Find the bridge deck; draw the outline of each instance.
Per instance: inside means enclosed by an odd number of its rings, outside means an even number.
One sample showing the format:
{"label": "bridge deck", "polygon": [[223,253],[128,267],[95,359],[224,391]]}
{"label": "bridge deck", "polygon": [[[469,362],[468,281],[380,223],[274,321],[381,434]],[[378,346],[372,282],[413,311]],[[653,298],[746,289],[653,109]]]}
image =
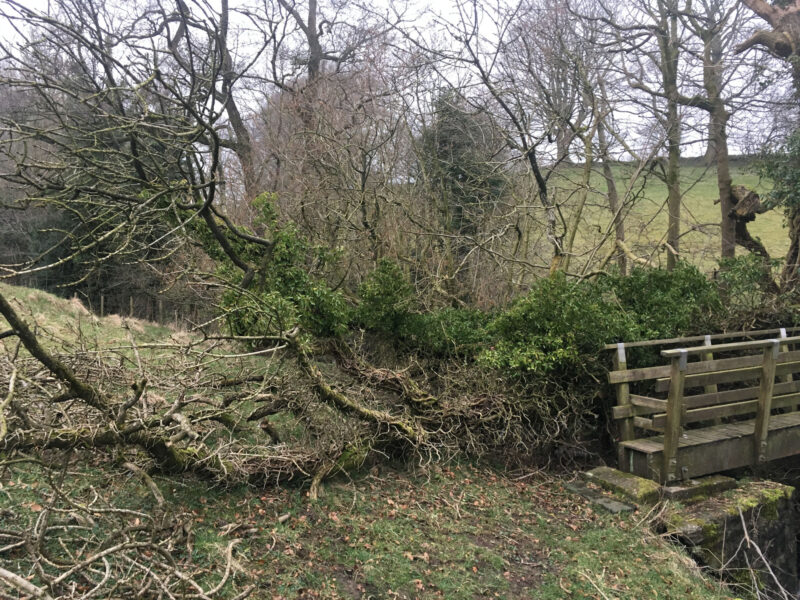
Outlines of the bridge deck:
{"label": "bridge deck", "polygon": [[[754,463],[755,447],[754,435],[756,419],[734,422],[697,429],[684,430],[679,438],[677,455],[678,467],[684,478],[696,477],[735,468],[745,467]],[[620,442],[622,469],[643,477],[658,479],[662,468],[664,445],[664,435],[649,437]],[[766,460],[772,460],[800,454],[800,411],[773,416],[769,419],[769,434]]]}

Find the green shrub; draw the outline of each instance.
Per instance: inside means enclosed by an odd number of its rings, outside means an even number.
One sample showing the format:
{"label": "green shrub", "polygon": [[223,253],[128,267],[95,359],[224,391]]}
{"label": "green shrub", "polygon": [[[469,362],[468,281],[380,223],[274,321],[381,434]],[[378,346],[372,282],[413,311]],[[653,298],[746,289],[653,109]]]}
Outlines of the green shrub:
{"label": "green shrub", "polygon": [[382,259],[375,270],[367,276],[359,288],[360,304],[356,313],[356,317],[361,325],[367,328],[384,333],[399,334],[405,325],[413,306],[414,296],[414,289],[405,274],[397,263],[388,259]]}
{"label": "green shrub", "polygon": [[382,259],[375,270],[367,276],[359,289],[360,304],[356,313],[358,323],[366,328],[392,337],[403,349],[430,357],[443,358],[454,356],[473,356],[486,345],[488,335],[486,329],[489,319],[486,313],[476,309],[447,308],[426,312],[415,311],[416,300],[413,286],[397,263],[387,259]]}
{"label": "green shrub", "polygon": [[489,315],[479,310],[446,308],[428,313],[408,315],[402,338],[407,347],[411,348],[425,355],[444,358],[451,356],[472,357],[485,348],[490,339],[487,329],[490,319]]}
{"label": "green shrub", "polygon": [[765,198],[767,207],[771,208],[779,206],[787,210],[795,209],[800,206],[800,128],[791,133],[783,144],[762,155],[759,166],[760,174],[773,182],[772,190],[767,193]]}
{"label": "green shrub", "polygon": [[622,308],[637,321],[636,336],[640,339],[650,339],[667,338],[713,330],[723,314],[723,305],[716,285],[694,266],[681,262],[673,271],[645,268],[634,268],[629,275],[611,277],[603,282],[604,287],[613,292]]}
{"label": "green shrub", "polygon": [[[273,243],[271,249],[229,234],[229,241],[241,256],[260,267],[246,291],[233,287],[222,296],[222,304],[229,326],[234,334],[252,336],[272,336],[289,330],[299,325],[307,332],[320,337],[336,337],[345,333],[351,317],[351,309],[340,292],[332,290],[322,278],[312,275],[311,265],[329,260],[328,253],[312,246],[292,225],[284,226],[279,224],[269,196],[265,195],[258,198],[253,205],[262,212],[255,224],[264,227]],[[243,274],[233,266],[227,256],[217,254],[216,258],[221,264],[218,270],[219,278],[238,284],[242,282]],[[211,234],[200,230],[200,239]]]}
{"label": "green shrub", "polygon": [[761,256],[753,254],[747,254],[720,261],[720,270],[718,276],[721,292],[725,299],[728,311],[734,313],[753,313],[761,311],[772,295],[775,278],[775,272],[780,266],[781,260],[774,260],[768,265]]}
{"label": "green shrub", "polygon": [[594,370],[598,360],[602,360],[602,348],[605,343],[636,337],[637,329],[635,322],[620,306],[612,294],[606,293],[602,286],[591,282],[569,282],[563,275],[539,280],[528,295],[515,302],[510,309],[496,318],[488,329],[496,338],[494,346],[481,353],[480,361],[486,365],[530,376],[541,376],[571,379],[588,370]]}

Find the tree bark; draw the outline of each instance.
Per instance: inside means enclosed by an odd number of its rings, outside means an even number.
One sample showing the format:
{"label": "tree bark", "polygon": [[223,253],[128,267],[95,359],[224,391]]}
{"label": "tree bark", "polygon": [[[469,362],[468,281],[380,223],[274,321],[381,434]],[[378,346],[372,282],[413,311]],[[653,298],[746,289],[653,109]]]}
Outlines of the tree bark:
{"label": "tree bark", "polygon": [[667,250],[667,269],[672,270],[676,267],[679,255],[681,205],[680,166],[681,148],[681,121],[679,113],[678,67],[679,49],[677,12],[676,7],[661,5],[662,23],[666,30],[661,32],[658,37],[662,60],[661,66],[664,89],[667,102],[667,146],[668,152],[666,178],[668,193],[667,207],[668,211]]}
{"label": "tree bark", "polygon": [[[742,0],[747,7],[771,25],[772,31],[759,30],[747,40],[735,48],[735,53],[741,53],[755,46],[760,46],[789,63],[792,69],[793,81],[796,95],[800,99],[800,0],[787,3],[786,7],[772,5],[763,0]],[[782,292],[794,289],[800,281],[797,270],[800,263],[800,208],[787,208],[787,219],[789,227],[790,246],[786,256],[784,268],[780,279]]]}
{"label": "tree bark", "polygon": [[727,124],[729,116],[721,96],[722,68],[721,57],[715,56],[714,47],[714,40],[718,36],[714,36],[710,39],[706,39],[704,46],[704,86],[706,90],[710,107],[710,135],[709,148],[713,148],[716,155],[717,179],[721,216],[721,258],[733,258],[735,254],[736,236],[735,223],[731,215],[733,207],[731,195],[731,180],[727,139]]}
{"label": "tree bark", "polygon": [[[608,151],[608,143],[604,124],[601,120],[598,124],[598,138],[600,146],[600,157],[602,161],[602,166],[603,176],[606,183],[607,197],[610,211],[612,215],[615,236],[616,246],[619,247],[619,243],[625,244],[625,230],[624,221],[622,217],[619,196],[610,162]],[[621,274],[626,276],[627,272],[627,257],[623,251],[617,254],[617,265]]]}

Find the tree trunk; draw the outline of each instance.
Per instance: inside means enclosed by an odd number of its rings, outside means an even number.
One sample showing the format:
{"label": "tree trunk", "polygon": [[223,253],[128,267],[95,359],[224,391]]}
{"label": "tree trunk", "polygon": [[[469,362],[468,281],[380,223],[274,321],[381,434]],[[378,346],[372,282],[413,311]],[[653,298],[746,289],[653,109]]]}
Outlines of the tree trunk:
{"label": "tree trunk", "polygon": [[581,223],[582,214],[588,197],[593,161],[592,138],[592,132],[590,131],[583,134],[584,152],[584,165],[581,184],[581,188],[572,221],[567,234],[564,246],[564,256],[561,267],[564,272],[568,271],[573,251],[574,242],[576,235]]}
{"label": "tree trunk", "polygon": [[787,212],[787,218],[789,229],[790,243],[781,277],[781,291],[787,291],[794,289],[800,280],[800,275],[797,270],[800,268],[800,207],[792,207]]}
{"label": "tree trunk", "polygon": [[733,258],[735,254],[736,236],[735,223],[731,213],[733,206],[731,195],[731,181],[726,129],[729,116],[721,95],[722,71],[721,52],[716,48],[718,37],[709,32],[709,38],[705,39],[704,50],[704,84],[708,97],[710,111],[710,136],[709,149],[713,148],[716,155],[717,178],[721,215],[721,258]]}
{"label": "tree trunk", "polygon": [[[723,84],[723,76],[722,61],[723,57],[722,38],[715,32],[704,30],[704,43],[704,86],[711,102],[714,103],[714,99],[720,97]],[[709,136],[703,164],[710,166],[717,164],[719,160],[719,138],[715,133],[719,123],[712,110],[709,115],[709,122],[708,126]],[[723,216],[723,228],[725,219]],[[724,113],[724,106],[721,107]],[[727,122],[727,115],[724,116]]]}
{"label": "tree trunk", "polygon": [[714,136],[716,140],[717,154],[717,179],[721,213],[721,258],[733,258],[735,254],[736,235],[735,230],[735,223],[731,216],[733,206],[731,198],[731,181],[725,122],[728,116],[721,101],[719,109],[722,115],[715,112],[713,116],[714,121]]}
{"label": "tree trunk", "polygon": [[667,139],[668,155],[666,177],[668,191],[667,270],[673,270],[677,264],[679,251],[681,205],[680,166],[681,123],[678,102],[679,95],[678,84],[678,60],[679,56],[677,10],[664,11],[664,20],[668,27],[668,33],[659,35],[659,43],[663,62],[661,67],[665,93],[667,98]]}
{"label": "tree trunk", "polygon": [[[601,120],[598,124],[598,136],[600,155],[602,162],[602,168],[603,174],[606,184],[608,204],[612,216],[615,233],[615,247],[619,247],[619,242],[625,243],[625,232],[624,221],[621,214],[621,206],[615,180],[609,159],[608,148],[608,144],[604,122]],[[617,264],[620,272],[623,276],[627,274],[627,258],[624,252],[620,252],[617,256]],[[604,92],[602,84],[600,89]]]}
{"label": "tree trunk", "polygon": [[[800,0],[785,3],[785,6],[772,5],[764,0],[743,0],[743,3],[755,13],[771,25],[772,31],[759,30],[747,40],[735,48],[735,52],[739,54],[755,46],[765,47],[773,54],[782,58],[791,65],[795,92],[800,98],[800,25]],[[795,288],[800,280],[798,276],[798,266],[800,262],[800,208],[794,207],[787,209],[790,243],[781,277],[781,291],[788,291]]]}
{"label": "tree trunk", "polygon": [[668,139],[668,156],[666,178],[666,182],[668,190],[668,199],[667,203],[668,217],[667,243],[669,247],[667,253],[667,270],[673,270],[677,264],[679,249],[681,202],[680,171],[680,144],[681,136],[677,103],[669,100],[668,113],[669,126]]}

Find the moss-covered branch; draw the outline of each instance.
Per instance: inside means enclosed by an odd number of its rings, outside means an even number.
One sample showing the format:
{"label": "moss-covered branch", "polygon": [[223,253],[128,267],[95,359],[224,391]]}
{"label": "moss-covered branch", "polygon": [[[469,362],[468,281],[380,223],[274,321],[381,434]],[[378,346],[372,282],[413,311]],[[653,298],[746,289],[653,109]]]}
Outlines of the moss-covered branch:
{"label": "moss-covered branch", "polygon": [[426,409],[438,405],[438,399],[424,390],[410,377],[404,373],[387,369],[374,367],[357,357],[350,347],[340,343],[336,348],[341,367],[345,370],[380,388],[396,393],[408,404],[415,409]]}
{"label": "moss-covered branch", "polygon": [[364,421],[387,426],[407,440],[416,443],[424,439],[425,431],[410,422],[386,412],[369,408],[353,400],[344,394],[333,389],[325,380],[321,372],[312,362],[307,352],[298,344],[295,336],[287,338],[291,346],[296,353],[301,370],[312,382],[312,388],[320,400],[342,412],[356,417]]}
{"label": "moss-covered branch", "polygon": [[90,406],[100,411],[107,416],[111,416],[111,408],[107,399],[102,396],[99,391],[92,386],[80,380],[71,369],[44,349],[33,332],[19,316],[1,292],[0,295],[0,312],[14,331],[28,352],[48,369],[55,376],[67,384],[72,392]]}

